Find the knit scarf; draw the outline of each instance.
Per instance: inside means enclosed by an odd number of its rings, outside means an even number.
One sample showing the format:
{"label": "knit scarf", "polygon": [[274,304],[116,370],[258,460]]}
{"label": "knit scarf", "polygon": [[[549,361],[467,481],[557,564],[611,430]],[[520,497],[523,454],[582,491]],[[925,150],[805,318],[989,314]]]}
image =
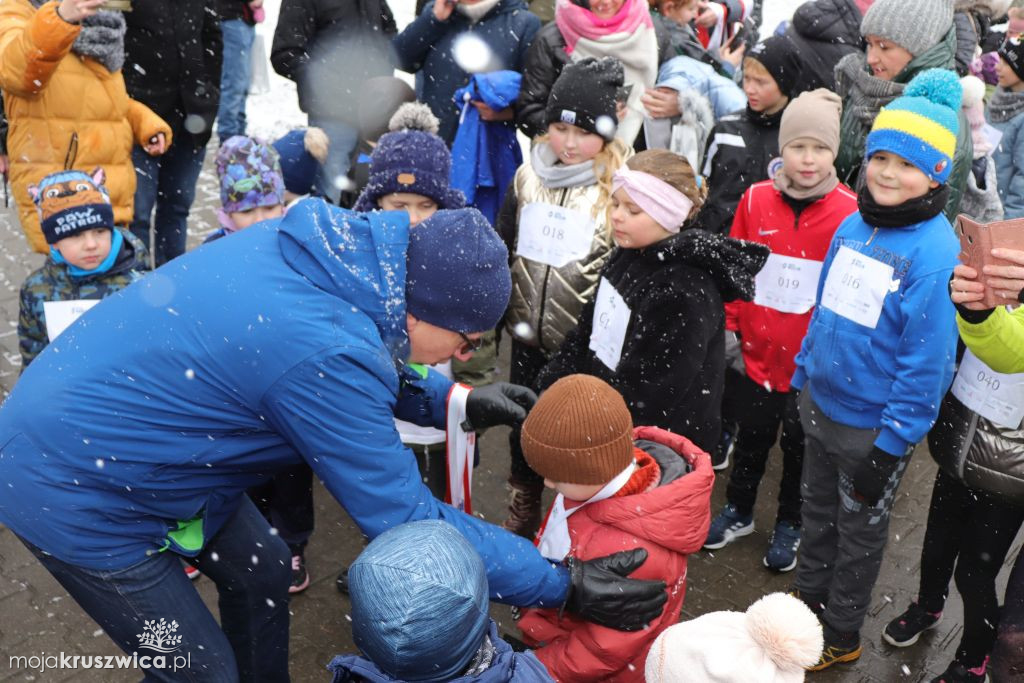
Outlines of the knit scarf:
{"label": "knit scarf", "polygon": [[794,183],[781,167],[776,172],[773,178],[773,186],[782,193],[796,200],[804,200],[814,197],[820,198],[833,191],[839,184],[837,173],[834,166],[829,168],[829,173],[824,178],[811,188],[805,188]]}
{"label": "knit scarf", "polygon": [[644,493],[654,489],[659,485],[662,474],[660,466],[653,457],[635,445],[633,452],[637,467],[628,482],[612,497],[616,498]]}
{"label": "knit scarf", "polygon": [[124,64],[124,41],[126,25],[123,13],[114,11],[101,11],[84,19],[81,24],[81,31],[71,47],[72,52],[81,56],[93,58],[105,67],[111,73],[119,71]]}
{"label": "knit scarf", "polygon": [[860,52],[847,55],[837,65],[835,70],[836,82],[836,91],[844,101],[844,109],[852,113],[865,131],[869,130],[881,108],[903,93],[907,84],[884,80],[870,75],[867,70],[866,56]]}
{"label": "knit scarf", "polygon": [[942,184],[932,190],[924,196],[912,199],[896,206],[883,206],[878,204],[865,186],[858,193],[858,208],[865,222],[872,227],[885,228],[895,228],[913,225],[930,219],[942,213],[948,201],[950,190],[948,185]]}
{"label": "knit scarf", "polygon": [[647,3],[642,0],[626,0],[617,14],[608,19],[600,19],[590,11],[574,4],[569,0],[557,0],[555,21],[566,44],[565,51],[576,61],[589,57],[599,58],[609,56],[617,58],[624,66],[624,84],[632,86],[627,103],[627,114],[619,124],[616,136],[631,146],[643,124],[644,110],[640,100],[645,90],[653,87],[657,76],[659,57],[657,39]]}
{"label": "knit scarf", "polygon": [[999,87],[992,95],[987,108],[987,112],[990,122],[995,123],[1002,123],[1010,120],[1020,113],[1024,112],[1024,92],[1013,92]]}
{"label": "knit scarf", "polygon": [[589,160],[575,164],[566,165],[559,162],[558,158],[548,142],[535,143],[531,152],[531,167],[545,188],[553,189],[588,186],[598,182],[593,161]]}

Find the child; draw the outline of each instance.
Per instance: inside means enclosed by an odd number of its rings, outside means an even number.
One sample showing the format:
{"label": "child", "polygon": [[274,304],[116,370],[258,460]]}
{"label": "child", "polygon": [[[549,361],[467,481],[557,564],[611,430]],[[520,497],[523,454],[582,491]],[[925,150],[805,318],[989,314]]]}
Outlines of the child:
{"label": "child", "polygon": [[[507,245],[512,258],[513,291],[504,323],[512,339],[510,382],[526,386],[532,385],[538,373],[576,324],[583,307],[596,293],[599,274],[613,246],[608,215],[612,176],[630,150],[614,136],[614,127],[601,130],[598,120],[614,121],[617,89],[623,85],[623,68],[616,60],[587,58],[564,68],[551,93],[547,110],[548,132],[535,140],[529,160],[518,169],[495,227]],[[509,484],[513,493],[505,528],[532,540],[540,523],[542,480],[524,462],[519,442],[519,430],[514,428],[509,437],[512,462]],[[544,230],[570,231],[558,250],[546,249]],[[560,223],[549,223],[551,215],[557,215]]]}
{"label": "child", "polygon": [[687,683],[691,681],[714,681],[718,683],[799,683],[805,680],[805,668],[818,660],[822,650],[822,629],[813,612],[797,599],[784,593],[774,593],[759,599],[744,612],[723,611],[710,613],[670,627],[657,638],[646,660],[645,683]]}
{"label": "child", "polygon": [[745,371],[731,400],[740,408],[734,454],[735,462],[727,487],[727,504],[711,525],[705,548],[715,550],[754,531],[753,511],[757,490],[781,424],[780,446],[784,456],[777,517],[769,548],[763,559],[764,566],[781,572],[795,568],[800,531],[800,485],[804,443],[796,403],[796,393],[789,390],[795,357],[812,315],[821,263],[839,223],[857,209],[856,196],[838,181],[833,164],[839,143],[840,99],[834,93],[821,89],[798,96],[783,113],[779,138],[783,162],[774,179],[751,185],[741,200],[730,233],[733,238],[762,242],[773,250],[766,266],[757,276],[755,301],[726,304],[727,328],[740,334]]}
{"label": "child", "polygon": [[329,148],[329,141],[325,132],[321,129],[314,127],[303,129],[294,129],[274,142],[273,146],[278,155],[284,187],[284,198],[285,210],[298,201],[308,196],[315,196],[315,184],[317,176],[326,160]]}
{"label": "child", "polygon": [[994,150],[993,141],[990,137],[992,129],[986,121],[984,111],[985,84],[975,76],[969,75],[961,78],[963,93],[962,107],[971,132],[974,158],[959,210],[974,220],[985,223],[1002,220],[1004,215],[997,185],[998,181],[995,163],[992,156]]}
{"label": "child", "polygon": [[[80,171],[61,171],[46,176],[39,183],[28,188],[37,208],[43,236],[50,247],[50,253],[43,266],[31,273],[21,287],[18,332],[23,372],[48,343],[89,306],[82,300],[93,301],[107,297],[141,278],[140,270],[145,269],[145,247],[131,232],[115,228],[113,210],[104,184],[104,172],[98,167],[90,175]],[[76,312],[67,306],[47,306],[58,302],[83,303]]]}
{"label": "child", "polygon": [[489,617],[489,590],[484,564],[471,544],[449,524],[435,520],[423,520],[403,524],[378,536],[357,558],[350,568],[352,637],[362,655],[338,655],[328,665],[335,683],[407,681],[543,683],[551,680],[533,653],[517,653],[499,636],[496,624]]}
{"label": "child", "polygon": [[724,368],[724,301],[754,296],[754,275],[768,258],[768,247],[688,228],[702,201],[694,171],[683,158],[663,150],[649,150],[632,157],[613,177],[611,224],[616,248],[602,269],[596,297],[584,307],[576,327],[538,377],[535,386],[543,390],[560,377],[581,372],[605,379],[623,395],[636,423],[657,426],[686,436],[705,451],[715,446],[719,437]]}
{"label": "child", "polygon": [[1004,218],[1008,219],[1024,217],[1024,161],[1021,156],[1024,146],[1024,80],[1024,41],[1018,38],[1007,39],[999,50],[999,63],[996,67],[1000,85],[993,94],[986,110],[988,121],[1003,134],[992,155],[996,167],[998,192],[1003,204]]}
{"label": "child", "polygon": [[800,411],[805,437],[801,546],[794,586],[799,597],[822,614],[826,648],[815,670],[858,659],[861,653],[860,632],[882,561],[892,503],[912,450],[933,425],[942,397],[951,382],[956,343],[953,308],[947,302],[947,284],[961,248],[943,214],[956,145],[962,89],[954,72],[930,68],[911,80],[903,94],[880,112],[866,141],[866,186],[858,195],[859,210],[841,224],[826,255],[816,298],[818,303],[797,359],[791,387],[801,393]]}
{"label": "child", "polygon": [[221,208],[217,213],[221,228],[206,237],[204,244],[215,240],[259,222],[284,216],[285,188],[277,152],[273,147],[253,138],[242,136],[232,136],[219,148],[215,160],[215,165],[220,184]]}
{"label": "child", "polygon": [[743,61],[743,89],[747,97],[747,108],[722,117],[709,134],[702,173],[708,184],[708,196],[693,226],[719,235],[727,233],[740,198],[751,184],[773,177],[779,163],[778,134],[782,113],[789,102],[800,72],[800,61],[794,45],[787,36],[772,36],[754,47]]}
{"label": "child", "polygon": [[538,646],[536,654],[556,681],[567,683],[614,680],[620,683],[642,683],[645,655],[659,633],[678,621],[685,594],[687,555],[699,549],[708,524],[710,495],[714,479],[708,455],[683,436],[652,427],[635,428],[622,396],[601,379],[586,375],[570,375],[554,383],[539,399],[522,426],[522,447],[529,464],[558,494],[537,540],[539,552],[551,561],[582,561],[614,551],[641,549],[648,557],[632,578],[664,580],[670,597],[660,617],[643,630],[626,632],[596,625],[552,609],[526,609],[518,624],[528,644]]}

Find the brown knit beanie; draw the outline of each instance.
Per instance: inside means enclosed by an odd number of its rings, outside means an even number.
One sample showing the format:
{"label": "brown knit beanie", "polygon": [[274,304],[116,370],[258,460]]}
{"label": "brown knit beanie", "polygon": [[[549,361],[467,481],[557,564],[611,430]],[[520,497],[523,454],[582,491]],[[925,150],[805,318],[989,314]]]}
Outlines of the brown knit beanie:
{"label": "brown knit beanie", "polygon": [[574,374],[560,379],[541,395],[522,426],[521,443],[526,461],[535,472],[548,479],[557,482],[586,485],[606,484],[627,467],[633,459],[632,419],[622,396],[603,380],[588,375]]}
{"label": "brown knit beanie", "polygon": [[810,138],[820,142],[829,148],[836,157],[840,142],[840,124],[842,108],[842,101],[838,95],[824,88],[820,88],[813,91],[803,93],[791,101],[783,113],[780,125],[778,147],[780,151],[788,144],[797,138]]}

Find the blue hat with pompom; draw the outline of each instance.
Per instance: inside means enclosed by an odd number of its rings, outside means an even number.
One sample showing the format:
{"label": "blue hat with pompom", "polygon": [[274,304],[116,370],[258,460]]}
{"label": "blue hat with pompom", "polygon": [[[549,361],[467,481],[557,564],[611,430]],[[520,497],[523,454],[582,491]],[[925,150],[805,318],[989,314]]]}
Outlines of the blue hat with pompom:
{"label": "blue hat with pompom", "polygon": [[929,69],[920,73],[908,83],[902,95],[880,111],[867,138],[865,153],[867,159],[880,150],[897,154],[913,164],[932,180],[945,184],[951,171],[959,130],[959,113],[962,97],[962,87],[956,73],[943,69]]}

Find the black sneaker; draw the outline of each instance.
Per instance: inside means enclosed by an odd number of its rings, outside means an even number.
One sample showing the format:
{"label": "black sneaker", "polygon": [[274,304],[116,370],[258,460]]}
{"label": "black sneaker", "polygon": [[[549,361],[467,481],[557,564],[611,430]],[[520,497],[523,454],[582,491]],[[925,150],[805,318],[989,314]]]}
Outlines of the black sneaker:
{"label": "black sneaker", "polygon": [[931,683],[984,683],[987,678],[985,671],[987,667],[988,657],[980,667],[973,669],[969,669],[963,664],[954,660],[949,666],[943,674],[931,680]]}
{"label": "black sneaker", "polygon": [[895,647],[907,647],[916,643],[923,632],[935,627],[941,620],[942,613],[933,614],[928,612],[915,602],[910,605],[906,611],[891,621],[885,628],[882,635],[889,644]]}
{"label": "black sneaker", "polygon": [[336,581],[336,587],[339,592],[344,595],[349,595],[348,576],[349,567],[345,567],[338,575]]}
{"label": "black sneaker", "polygon": [[720,440],[717,446],[711,455],[713,470],[718,471],[728,468],[730,463],[730,458],[734,450],[735,444],[734,434],[730,431],[723,430],[721,434]]}
{"label": "black sneaker", "polygon": [[808,668],[809,671],[819,671],[840,663],[846,663],[856,661],[862,655],[862,647],[860,641],[859,634],[855,632],[842,632],[834,630],[822,621],[824,641],[824,648],[818,663]]}
{"label": "black sneaker", "polygon": [[305,564],[304,555],[300,553],[292,556],[291,560],[292,564],[292,577],[289,589],[289,594],[295,594],[305,590],[310,585],[310,578]]}

